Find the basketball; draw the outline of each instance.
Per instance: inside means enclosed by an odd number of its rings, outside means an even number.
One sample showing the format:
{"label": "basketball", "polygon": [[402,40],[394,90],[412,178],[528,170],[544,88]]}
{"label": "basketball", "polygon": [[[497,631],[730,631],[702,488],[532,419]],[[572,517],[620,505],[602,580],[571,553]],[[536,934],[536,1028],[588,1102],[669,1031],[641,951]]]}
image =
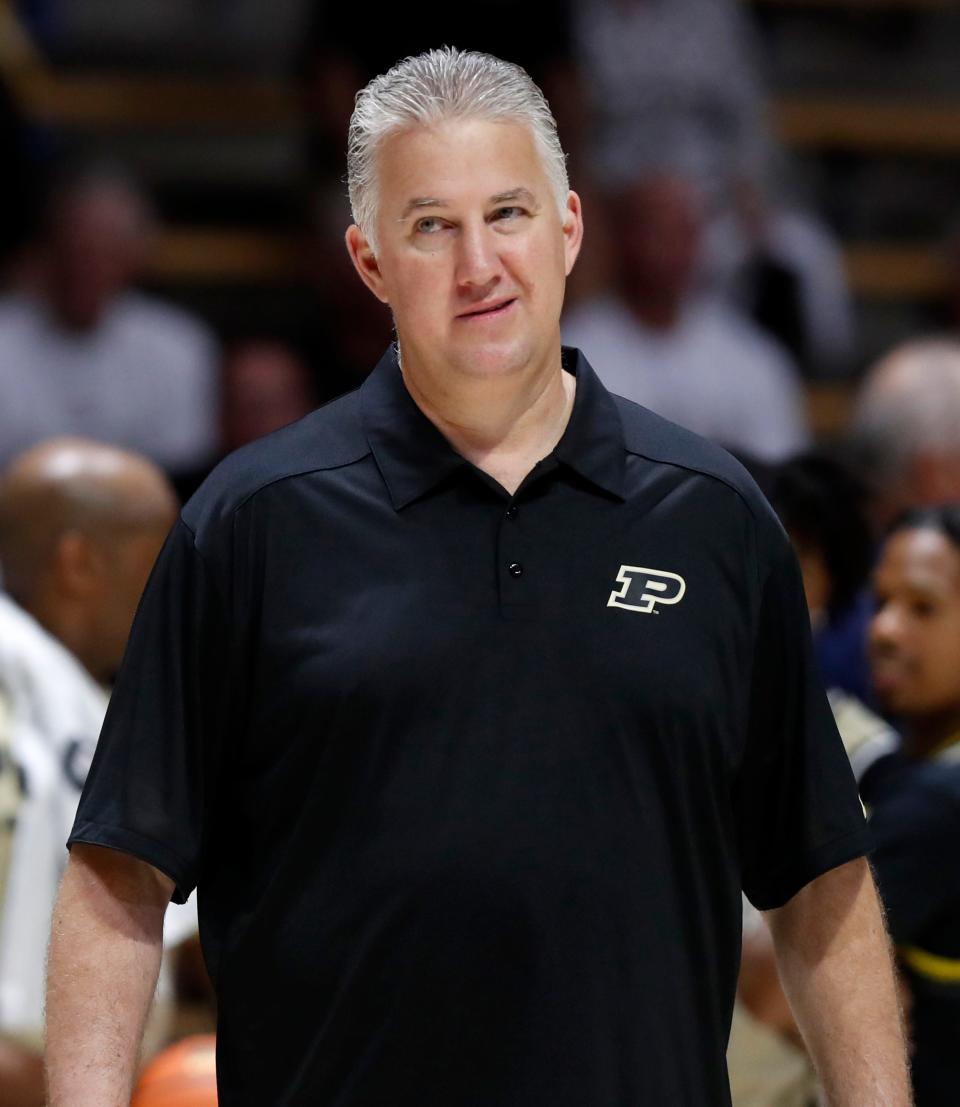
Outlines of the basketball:
{"label": "basketball", "polygon": [[167,1048],[154,1058],[144,1070],[136,1086],[130,1107],[217,1107],[215,1049],[215,1034],[189,1036]]}

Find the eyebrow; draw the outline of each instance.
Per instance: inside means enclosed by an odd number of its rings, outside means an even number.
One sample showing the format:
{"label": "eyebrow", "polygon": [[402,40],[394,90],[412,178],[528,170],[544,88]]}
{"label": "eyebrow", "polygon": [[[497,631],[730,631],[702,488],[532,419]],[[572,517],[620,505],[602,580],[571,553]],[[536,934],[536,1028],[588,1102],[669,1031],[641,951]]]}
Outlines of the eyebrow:
{"label": "eyebrow", "polygon": [[[515,200],[522,199],[529,203],[535,210],[539,210],[539,204],[531,191],[524,187],[518,187],[495,195],[489,198],[488,203],[492,205],[500,204]],[[451,201],[430,197],[416,197],[407,202],[397,222],[405,221],[411,213],[422,208],[442,208],[450,206]]]}

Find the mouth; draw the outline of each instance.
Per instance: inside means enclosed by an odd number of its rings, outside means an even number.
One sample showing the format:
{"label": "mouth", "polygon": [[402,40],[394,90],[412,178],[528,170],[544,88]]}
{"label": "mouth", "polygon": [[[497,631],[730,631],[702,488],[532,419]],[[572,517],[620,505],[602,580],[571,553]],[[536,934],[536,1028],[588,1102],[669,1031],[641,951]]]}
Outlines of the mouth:
{"label": "mouth", "polygon": [[872,660],[871,669],[872,680],[876,693],[881,694],[892,691],[909,679],[909,668],[901,661],[895,661],[891,659],[876,659]]}
{"label": "mouth", "polygon": [[505,315],[516,301],[514,297],[494,303],[489,304],[471,311],[459,314],[456,319],[463,320],[494,319]]}

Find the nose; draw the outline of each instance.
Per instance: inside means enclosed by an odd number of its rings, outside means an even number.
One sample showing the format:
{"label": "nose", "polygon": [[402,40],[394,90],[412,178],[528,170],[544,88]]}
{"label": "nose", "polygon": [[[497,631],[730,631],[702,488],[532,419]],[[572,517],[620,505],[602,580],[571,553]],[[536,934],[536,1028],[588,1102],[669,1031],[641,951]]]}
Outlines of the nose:
{"label": "nose", "polygon": [[456,275],[458,285],[465,291],[479,298],[488,293],[500,278],[502,269],[495,232],[485,223],[474,224],[463,223],[458,237]]}
{"label": "nose", "polygon": [[901,608],[895,603],[888,601],[879,605],[870,622],[868,630],[869,644],[872,650],[883,652],[897,645],[902,636],[904,627]]}

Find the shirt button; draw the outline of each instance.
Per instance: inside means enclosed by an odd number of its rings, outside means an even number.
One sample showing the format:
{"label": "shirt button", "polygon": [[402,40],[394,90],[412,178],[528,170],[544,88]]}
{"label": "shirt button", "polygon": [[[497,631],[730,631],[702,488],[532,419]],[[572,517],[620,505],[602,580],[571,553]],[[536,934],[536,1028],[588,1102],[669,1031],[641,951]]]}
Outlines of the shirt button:
{"label": "shirt button", "polygon": [[519,563],[515,562],[508,565],[508,571],[512,577],[520,577],[523,573],[523,566]]}
{"label": "shirt button", "polygon": [[511,504],[506,510],[505,514],[507,519],[515,519],[518,514],[518,508],[515,504]]}

